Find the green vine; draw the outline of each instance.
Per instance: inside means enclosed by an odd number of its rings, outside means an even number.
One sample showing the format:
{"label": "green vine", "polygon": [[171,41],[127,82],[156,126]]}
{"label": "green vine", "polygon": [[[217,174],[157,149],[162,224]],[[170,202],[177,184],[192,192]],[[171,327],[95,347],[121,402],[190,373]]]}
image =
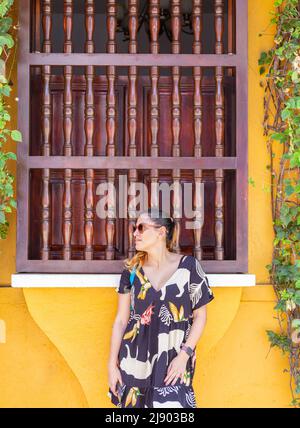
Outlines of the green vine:
{"label": "green vine", "polygon": [[292,397],[291,406],[300,407],[300,256],[300,179],[299,175],[300,159],[300,11],[300,2],[296,0],[275,0],[274,5],[275,9],[272,13],[271,24],[275,24],[276,30],[273,47],[266,52],[262,52],[258,63],[260,67],[260,74],[265,76],[262,84],[264,88],[264,134],[267,138],[267,145],[270,156],[270,164],[266,167],[270,170],[272,215],[274,235],[272,262],[266,266],[270,275],[270,280],[273,285],[277,300],[276,308],[279,325],[279,332],[267,331],[271,347],[278,347],[289,359],[290,386]]}
{"label": "green vine", "polygon": [[13,187],[14,177],[9,171],[7,164],[9,160],[16,160],[16,154],[12,152],[6,152],[3,147],[9,138],[17,142],[22,141],[21,133],[17,130],[11,130],[8,126],[11,120],[9,112],[10,105],[7,104],[7,100],[10,96],[11,90],[11,86],[10,75],[14,65],[15,55],[13,61],[10,65],[10,71],[7,76],[7,66],[9,58],[12,52],[15,52],[15,33],[18,28],[13,24],[13,20],[10,15],[15,0],[0,0],[0,239],[5,239],[7,236],[9,225],[6,215],[12,212],[12,208],[16,208],[16,201],[14,198],[14,192]]}

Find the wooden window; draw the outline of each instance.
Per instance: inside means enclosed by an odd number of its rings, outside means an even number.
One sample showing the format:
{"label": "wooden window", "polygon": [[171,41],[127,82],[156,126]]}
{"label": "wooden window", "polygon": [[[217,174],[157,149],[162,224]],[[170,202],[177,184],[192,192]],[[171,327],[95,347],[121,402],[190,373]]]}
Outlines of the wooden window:
{"label": "wooden window", "polygon": [[[135,253],[131,227],[136,219],[132,196],[124,193],[124,176],[131,189],[138,183],[146,184],[148,191],[148,205],[163,204],[156,185],[163,183],[174,184],[171,200],[171,213],[181,229],[175,251],[196,256],[208,273],[248,273],[247,202],[248,171],[247,159],[247,0],[194,0],[182,2],[178,0],[139,0],[95,2],[91,0],[23,0],[20,9],[20,32],[18,74],[19,96],[19,123],[24,139],[18,148],[18,187],[17,272],[84,273],[120,273],[124,258]],[[204,205],[204,223],[199,229],[187,229],[180,191],[185,183],[191,183],[195,210]],[[109,201],[108,218],[99,218],[96,208],[100,197],[97,190],[100,183],[112,183],[116,190],[116,198]],[[203,183],[204,199],[196,197],[196,183]],[[120,206],[123,202],[131,211],[126,217],[120,215]]]}

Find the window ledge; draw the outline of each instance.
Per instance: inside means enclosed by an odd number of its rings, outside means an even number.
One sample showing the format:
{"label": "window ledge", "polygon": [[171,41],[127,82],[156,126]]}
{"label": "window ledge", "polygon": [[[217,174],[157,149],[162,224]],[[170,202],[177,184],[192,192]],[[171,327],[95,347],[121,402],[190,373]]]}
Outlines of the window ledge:
{"label": "window ledge", "polygon": [[[15,288],[76,288],[78,287],[91,288],[118,287],[121,274],[54,274],[48,273],[17,273],[11,275],[11,286]],[[256,278],[254,274],[242,274],[206,274],[211,287],[248,287],[255,286],[256,282]]]}

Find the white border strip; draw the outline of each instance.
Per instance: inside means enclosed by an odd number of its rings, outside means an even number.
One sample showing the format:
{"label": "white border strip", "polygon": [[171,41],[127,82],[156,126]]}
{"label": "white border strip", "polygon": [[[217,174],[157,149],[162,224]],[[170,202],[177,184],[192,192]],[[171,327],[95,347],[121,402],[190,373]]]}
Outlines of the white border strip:
{"label": "white border strip", "polygon": [[[121,274],[49,274],[45,273],[41,274],[37,273],[17,273],[11,275],[11,286],[15,288],[79,288],[77,287],[90,288],[118,287]],[[256,278],[254,274],[206,274],[211,287],[248,287],[255,286],[256,282]]]}

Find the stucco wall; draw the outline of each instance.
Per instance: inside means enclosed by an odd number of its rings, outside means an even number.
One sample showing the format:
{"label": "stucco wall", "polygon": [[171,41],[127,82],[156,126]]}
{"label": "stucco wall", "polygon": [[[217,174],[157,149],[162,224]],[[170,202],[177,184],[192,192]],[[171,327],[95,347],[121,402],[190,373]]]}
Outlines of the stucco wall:
{"label": "stucco wall", "polygon": [[[270,352],[265,330],[277,328],[273,310],[275,298],[272,288],[268,283],[268,273],[264,265],[270,262],[272,247],[272,235],[270,195],[265,189],[269,184],[268,155],[262,132],[263,105],[257,61],[261,51],[271,46],[273,29],[269,27],[265,38],[257,35],[267,29],[274,0],[250,0],[249,5],[249,175],[255,182],[255,187],[249,185],[249,273],[256,274],[257,286],[250,288],[214,288],[215,299],[208,307],[208,323],[197,348],[197,366],[194,384],[198,405],[206,407],[287,407],[290,401],[288,374],[282,373],[288,362],[276,349]],[[7,240],[0,243],[0,320],[4,321],[6,336],[0,344],[0,372],[1,384],[0,407],[112,407],[107,396],[107,361],[109,350],[111,329],[117,305],[117,296],[113,288],[93,289],[13,289],[9,287],[11,274],[15,272],[16,220],[12,214],[10,234]],[[17,109],[15,98],[17,94],[16,67],[11,78],[14,83],[11,104],[13,108],[13,127],[16,127]],[[16,149],[14,143],[7,149]]]}

